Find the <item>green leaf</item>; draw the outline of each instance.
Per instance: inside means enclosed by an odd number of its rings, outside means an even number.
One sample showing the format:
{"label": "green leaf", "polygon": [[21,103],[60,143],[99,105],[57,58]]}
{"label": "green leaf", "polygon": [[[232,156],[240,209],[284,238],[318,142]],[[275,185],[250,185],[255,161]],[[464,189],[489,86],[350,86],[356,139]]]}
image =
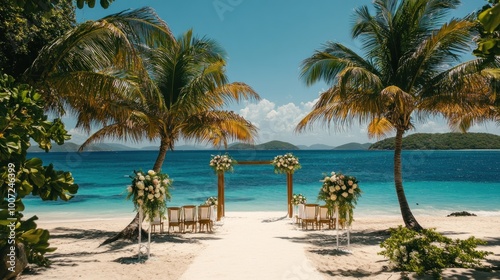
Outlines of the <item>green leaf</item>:
{"label": "green leaf", "polygon": [[495,31],[498,27],[500,24],[500,4],[497,4],[491,8],[484,11],[478,15],[478,19],[481,23],[486,31],[491,33]]}

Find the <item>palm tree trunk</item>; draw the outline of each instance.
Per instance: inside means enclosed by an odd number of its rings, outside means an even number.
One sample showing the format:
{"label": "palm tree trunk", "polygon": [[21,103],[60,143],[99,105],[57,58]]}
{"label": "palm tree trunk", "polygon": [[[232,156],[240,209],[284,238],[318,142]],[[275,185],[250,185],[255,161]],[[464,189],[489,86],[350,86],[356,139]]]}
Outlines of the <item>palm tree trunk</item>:
{"label": "palm tree trunk", "polygon": [[161,169],[163,164],[166,157],[167,152],[169,147],[169,141],[166,139],[162,138],[161,141],[158,155],[154,165],[153,170],[156,172],[160,172]]}
{"label": "palm tree trunk", "polygon": [[397,129],[395,140],[394,163],[394,178],[395,186],[402,217],[407,228],[417,231],[421,231],[423,229],[417,221],[413,215],[408,204],[405,194],[403,186],[402,175],[402,163],[401,159],[402,147],[402,141],[404,130],[402,129]]}
{"label": "palm tree trunk", "polygon": [[[137,213],[133,220],[127,225],[124,229],[114,236],[107,239],[102,243],[101,242],[100,246],[108,244],[113,242],[119,239],[127,239],[135,242],[138,238],[139,232],[138,230],[139,226],[139,213]],[[159,153],[155,162],[153,169],[156,172],[160,172],[161,168],[166,157],[167,152],[169,147],[168,141],[162,138],[160,146]],[[148,232],[141,228],[142,232],[141,236],[146,237]]]}

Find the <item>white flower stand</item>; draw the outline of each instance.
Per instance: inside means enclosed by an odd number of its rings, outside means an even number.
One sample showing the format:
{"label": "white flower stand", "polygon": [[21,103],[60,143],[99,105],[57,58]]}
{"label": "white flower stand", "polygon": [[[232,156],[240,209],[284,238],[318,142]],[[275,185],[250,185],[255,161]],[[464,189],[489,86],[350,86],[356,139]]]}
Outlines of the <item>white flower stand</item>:
{"label": "white flower stand", "polygon": [[139,229],[138,238],[138,260],[140,260],[143,255],[143,250],[145,250],[144,254],[148,254],[147,255],[148,260],[150,256],[150,252],[151,232],[151,220],[149,225],[148,234],[148,240],[147,244],[143,244],[142,241],[142,231],[143,211],[141,206],[139,209],[139,224],[138,231]]}
{"label": "white flower stand", "polygon": [[342,234],[346,233],[347,237],[347,250],[349,250],[350,246],[350,231],[351,225],[348,223],[349,219],[349,211],[346,211],[346,225],[345,229],[342,230],[342,233],[340,233],[339,226],[339,211],[338,206],[335,206],[336,227],[336,236],[337,250],[339,250],[339,247],[340,243],[339,238],[340,234]]}

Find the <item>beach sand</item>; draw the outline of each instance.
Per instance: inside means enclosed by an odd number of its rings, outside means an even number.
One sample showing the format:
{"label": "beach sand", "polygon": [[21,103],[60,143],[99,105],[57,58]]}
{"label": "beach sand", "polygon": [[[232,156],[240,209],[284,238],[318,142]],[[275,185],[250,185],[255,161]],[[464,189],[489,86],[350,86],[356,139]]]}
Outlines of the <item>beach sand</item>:
{"label": "beach sand", "polygon": [[[126,226],[133,217],[122,217],[111,220],[100,219],[71,221],[38,221],[39,227],[49,229],[52,236],[51,245],[59,249],[47,255],[53,263],[51,268],[34,268],[22,275],[20,279],[32,280],[39,279],[199,279],[401,279],[401,273],[387,271],[388,261],[376,253],[381,251],[379,243],[388,237],[387,229],[402,224],[401,217],[377,216],[355,217],[350,236],[351,244],[347,248],[346,235],[341,236],[340,250],[337,250],[336,230],[304,230],[299,228],[282,212],[229,212],[221,222],[217,222],[212,233],[153,233],[150,259],[137,261],[138,244],[127,241],[118,241],[112,244],[99,247],[100,243]],[[464,239],[472,235],[488,241],[488,245],[479,248],[494,253],[487,257],[487,264],[496,268],[500,267],[500,216],[450,217],[423,216],[416,219],[426,228],[433,228],[449,237]],[[467,269],[446,269],[443,275],[444,279],[500,279],[500,271],[496,270],[490,272]],[[420,277],[410,274],[409,279],[433,279],[429,276]]]}

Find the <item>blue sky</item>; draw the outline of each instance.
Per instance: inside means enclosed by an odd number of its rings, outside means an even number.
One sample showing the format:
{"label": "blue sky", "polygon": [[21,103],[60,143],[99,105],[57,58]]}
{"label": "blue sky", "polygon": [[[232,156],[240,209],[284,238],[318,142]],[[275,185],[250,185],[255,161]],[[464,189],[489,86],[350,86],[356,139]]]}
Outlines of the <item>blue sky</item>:
{"label": "blue sky", "polygon": [[[328,41],[336,41],[354,49],[359,48],[359,42],[352,40],[350,34],[353,10],[357,7],[364,5],[371,6],[371,1],[367,0],[342,1],[338,0],[297,1],[277,0],[272,1],[256,0],[192,0],[188,1],[132,0],[115,0],[108,9],[103,9],[97,5],[94,9],[85,8],[77,11],[77,21],[95,20],[116,12],[148,6],[152,7],[169,26],[176,36],[192,28],[195,34],[215,39],[228,53],[228,61],[227,70],[230,80],[244,82],[253,87],[260,95],[262,100],[258,102],[233,105],[228,108],[238,112],[259,127],[259,143],[275,140],[287,141],[299,145],[310,145],[318,143],[336,146],[350,142],[375,142],[377,139],[367,139],[365,125],[356,125],[340,132],[336,129],[319,126],[312,130],[302,134],[295,134],[293,130],[298,121],[307,114],[322,90],[327,88],[325,84],[319,84],[308,87],[300,80],[299,69],[301,62]],[[424,123],[417,124],[417,129],[413,132],[445,132],[449,131],[444,121],[439,119],[430,119]],[[457,17],[470,13],[486,3],[486,1],[463,0],[463,4],[451,15]],[[500,130],[494,123],[475,127],[470,131],[500,134]],[[78,131],[71,130],[75,142],[81,142],[85,136]]]}

